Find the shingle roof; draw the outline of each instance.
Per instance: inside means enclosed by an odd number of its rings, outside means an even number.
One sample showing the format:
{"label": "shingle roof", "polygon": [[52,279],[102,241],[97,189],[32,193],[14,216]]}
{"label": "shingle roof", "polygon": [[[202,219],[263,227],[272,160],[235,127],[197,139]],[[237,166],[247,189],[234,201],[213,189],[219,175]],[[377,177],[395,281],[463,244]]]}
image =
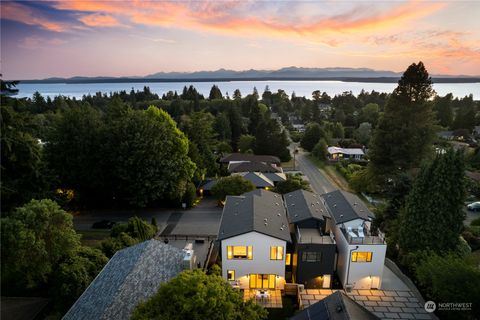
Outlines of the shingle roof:
{"label": "shingle roof", "polygon": [[223,210],[221,222],[219,230],[218,239],[221,240],[246,233],[254,231],[287,241],[291,241],[287,219],[282,199],[280,195],[275,193],[259,189],[244,194],[240,196],[227,196],[225,205]]}
{"label": "shingle roof", "polygon": [[111,259],[63,318],[67,320],[74,319],[130,319],[131,312],[137,304],[146,300],[156,293],[161,283],[168,281],[182,271],[183,251],[156,240],[150,240],[118,251]]}
{"label": "shingle roof", "polygon": [[272,182],[276,182],[285,181],[287,180],[286,175],[283,173],[277,172],[279,173],[263,173],[265,177],[266,177],[272,181]]}
{"label": "shingle roof", "polygon": [[279,158],[275,156],[267,155],[259,155],[247,154],[237,153],[233,153],[227,155],[219,161],[222,163],[228,163],[234,161],[256,162],[261,162],[279,164],[281,163]]}
{"label": "shingle roof", "polygon": [[228,171],[231,172],[254,172],[271,173],[282,172],[282,171],[281,167],[275,167],[269,164],[261,162],[240,162],[238,163],[230,163],[228,167]]}
{"label": "shingle roof", "polygon": [[291,192],[284,195],[285,202],[287,210],[287,214],[288,218],[291,223],[295,223],[306,220],[312,218],[319,220],[323,220],[324,218],[330,216],[327,209],[323,203],[323,199],[319,195],[303,190],[298,190]]}
{"label": "shingle roof", "polygon": [[349,221],[353,220],[358,219],[368,220],[374,216],[361,200],[355,195],[351,193],[343,191],[338,190],[322,195],[322,197],[325,201],[330,213],[336,224],[340,224]]}
{"label": "shingle roof", "polygon": [[379,320],[379,318],[359,304],[354,301],[344,293],[337,291],[318,302],[312,305],[290,318],[290,320],[367,320]]}
{"label": "shingle roof", "polygon": [[274,183],[262,173],[258,172],[243,172],[239,173],[234,173],[241,176],[245,179],[250,181],[258,188],[273,187]]}

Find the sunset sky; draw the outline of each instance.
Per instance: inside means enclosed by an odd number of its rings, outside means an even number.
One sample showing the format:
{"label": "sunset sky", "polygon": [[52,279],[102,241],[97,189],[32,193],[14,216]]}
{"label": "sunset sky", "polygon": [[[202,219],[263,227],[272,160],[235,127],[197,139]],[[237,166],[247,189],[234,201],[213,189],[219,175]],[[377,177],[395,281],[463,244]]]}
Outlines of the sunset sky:
{"label": "sunset sky", "polygon": [[431,74],[480,75],[480,1],[474,1],[280,1],[149,1],[14,1],[1,0],[1,72],[5,79],[34,79],[51,77],[90,76],[141,76],[158,72],[214,70],[221,68],[237,70],[256,69],[276,69],[289,66],[308,67],[365,67],[380,70],[403,71],[409,64],[422,60]]}

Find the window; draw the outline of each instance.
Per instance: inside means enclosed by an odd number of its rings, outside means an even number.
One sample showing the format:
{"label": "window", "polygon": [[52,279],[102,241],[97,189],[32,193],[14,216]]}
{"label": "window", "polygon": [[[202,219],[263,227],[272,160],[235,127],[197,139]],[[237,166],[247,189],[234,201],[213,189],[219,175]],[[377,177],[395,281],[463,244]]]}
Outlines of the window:
{"label": "window", "polygon": [[290,265],[291,263],[291,255],[292,254],[288,253],[286,255],[286,265]]}
{"label": "window", "polygon": [[232,281],[236,280],[235,279],[235,271],[233,270],[227,270],[227,280]]}
{"label": "window", "polygon": [[273,260],[283,260],[283,247],[279,246],[272,246],[270,252],[270,259]]}
{"label": "window", "polygon": [[267,289],[275,289],[275,280],[276,276],[273,274],[250,274],[250,288]]}
{"label": "window", "polygon": [[372,252],[352,252],[351,261],[354,262],[371,262],[372,260]]}
{"label": "window", "polygon": [[252,250],[253,252],[253,250],[252,246],[227,246],[227,259],[231,260],[232,259],[245,259],[252,260],[253,256]]}
{"label": "window", "polygon": [[302,261],[305,262],[320,262],[321,260],[321,252],[303,252],[302,255]]}

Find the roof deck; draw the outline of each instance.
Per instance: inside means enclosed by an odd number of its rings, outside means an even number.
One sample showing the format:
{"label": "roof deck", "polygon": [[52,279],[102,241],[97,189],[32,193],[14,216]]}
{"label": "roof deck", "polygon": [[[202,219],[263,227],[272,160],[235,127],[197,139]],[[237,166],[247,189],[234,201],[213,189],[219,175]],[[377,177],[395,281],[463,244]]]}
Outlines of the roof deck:
{"label": "roof deck", "polygon": [[360,230],[356,228],[354,229],[346,229],[343,225],[340,229],[345,237],[345,238],[349,244],[356,244],[354,245],[363,244],[375,244],[386,245],[385,235],[378,230],[378,235],[372,235],[369,229],[364,227]]}
{"label": "roof deck", "polygon": [[296,229],[296,233],[297,243],[302,244],[335,244],[335,242],[333,234],[326,235],[322,235],[318,229],[302,228],[298,228],[298,226]]}

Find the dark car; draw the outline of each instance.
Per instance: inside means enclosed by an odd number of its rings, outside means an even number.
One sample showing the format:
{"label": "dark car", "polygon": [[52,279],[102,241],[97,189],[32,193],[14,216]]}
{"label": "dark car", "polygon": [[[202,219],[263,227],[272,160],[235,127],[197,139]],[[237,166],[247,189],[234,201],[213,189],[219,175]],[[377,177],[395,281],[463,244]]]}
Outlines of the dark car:
{"label": "dark car", "polygon": [[111,229],[116,223],[112,221],[108,220],[101,220],[103,221],[98,221],[92,224],[92,228],[95,229]]}

